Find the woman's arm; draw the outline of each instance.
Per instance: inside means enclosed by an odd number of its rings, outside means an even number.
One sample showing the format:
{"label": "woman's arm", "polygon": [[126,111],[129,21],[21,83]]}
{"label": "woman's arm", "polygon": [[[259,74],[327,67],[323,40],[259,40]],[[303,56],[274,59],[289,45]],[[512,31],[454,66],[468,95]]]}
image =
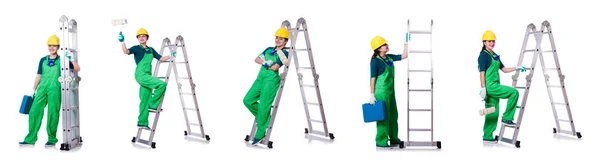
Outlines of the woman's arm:
{"label": "woman's arm", "polygon": [[505,67],[501,69],[504,73],[508,73],[513,72],[516,70],[516,67]]}
{"label": "woman's arm", "polygon": [[280,69],[280,65],[279,64],[275,64],[270,67],[269,68],[270,70],[277,71]]}
{"label": "woman's arm", "polygon": [[482,71],[481,73],[480,71],[480,82],[481,88],[485,88],[486,87],[485,72],[486,71]]}
{"label": "woman's arm", "polygon": [[262,65],[264,61],[264,60],[259,57],[258,56],[255,60],[256,63]]}
{"label": "woman's arm", "polygon": [[371,94],[374,94],[376,79],[376,77],[372,77],[374,78],[371,78],[370,88]]}
{"label": "woman's arm", "polygon": [[122,50],[125,55],[129,55],[130,53],[129,49],[126,47],[125,43],[122,43]]}
{"label": "woman's arm", "polygon": [[407,57],[408,59],[408,44],[404,44],[404,48],[402,56],[402,60],[406,59]]}
{"label": "woman's arm", "polygon": [[73,61],[70,62],[73,64],[73,69],[75,72],[79,72],[80,71],[80,67],[77,62]]}
{"label": "woman's arm", "polygon": [[33,85],[34,92],[36,90],[39,84],[41,78],[41,74],[37,74],[37,75],[34,81],[34,87]]}

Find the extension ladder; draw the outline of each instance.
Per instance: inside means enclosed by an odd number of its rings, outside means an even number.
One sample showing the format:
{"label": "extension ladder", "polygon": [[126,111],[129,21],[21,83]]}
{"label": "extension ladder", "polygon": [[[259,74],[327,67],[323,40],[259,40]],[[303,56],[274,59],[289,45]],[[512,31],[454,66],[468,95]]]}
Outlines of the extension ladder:
{"label": "extension ladder", "polygon": [[[283,21],[281,26],[286,28],[290,33],[290,41],[291,39],[290,47],[286,48],[289,52],[289,59],[293,58],[298,78],[300,89],[302,96],[305,113],[308,124],[308,128],[303,129],[305,134],[316,135],[327,137],[332,140],[335,138],[333,133],[329,132],[322,102],[319,83],[318,80],[319,76],[316,72],[310,41],[307,29],[307,25],[304,18],[298,18],[295,28],[291,28],[291,24],[288,20]],[[267,145],[268,149],[273,147],[273,142],[269,140],[274,122],[281,98],[289,67],[290,64],[286,65],[282,74],[281,75],[281,83],[276,98],[272,107],[272,115],[264,138],[260,142],[260,144]],[[310,66],[302,67],[299,64],[297,54],[300,51],[306,51],[310,62]],[[313,88],[316,93],[317,98],[316,102],[311,102],[306,99],[305,88]],[[306,48],[300,49],[296,48],[296,41],[299,32],[303,32],[306,44]],[[310,70],[313,78],[313,84],[304,84],[302,70]],[[309,106],[318,106],[320,113],[320,119],[311,119],[309,111]],[[257,127],[255,118],[250,135],[246,135],[245,140],[247,143],[255,135]],[[322,124],[323,128],[323,131],[313,129],[313,122]]]}
{"label": "extension ladder", "polygon": [[78,73],[70,69],[69,64],[70,62],[68,57],[73,58],[73,61],[78,62],[78,52],[77,21],[73,19],[69,19],[64,15],[62,15],[59,20],[59,24],[62,37],[61,37],[59,53],[66,56],[60,59],[61,67],[61,74],[58,80],[61,84],[61,89],[62,109],[61,113],[62,117],[63,137],[63,142],[61,145],[60,150],[68,151],[81,146],[83,141],[80,132],[79,89],[79,82],[82,80]]}
{"label": "extension ladder", "polygon": [[[526,76],[526,87],[517,86],[517,81],[519,76],[519,72],[516,72],[512,77],[513,81],[512,86],[517,89],[525,89],[520,106],[516,106],[519,108],[519,113],[516,124],[513,126],[502,123],[499,135],[496,136],[496,140],[514,145],[518,148],[520,148],[520,141],[517,139],[522,121],[534,72],[538,56],[539,56],[543,74],[544,74],[546,86],[552,107],[554,115],[556,126],[553,130],[554,133],[562,133],[569,134],[578,138],[582,137],[580,132],[576,132],[567,95],[566,92],[564,80],[564,76],[561,71],[552,30],[549,21],[544,21],[540,30],[538,31],[533,23],[528,24],[518,63],[517,66],[522,66],[522,63],[525,53],[530,52],[534,53],[532,62],[530,67],[525,69],[531,72]],[[552,53],[555,64],[555,68],[546,68],[544,58],[544,53]],[[556,107],[558,105],[566,106],[568,115],[568,119],[561,119],[558,117]],[[561,92],[563,97],[563,102],[555,102],[551,90],[553,88],[562,88]],[[557,71],[560,84],[556,85],[550,83],[548,71]],[[551,45],[551,50],[542,50],[541,45],[544,34],[547,34]],[[536,47],[533,49],[527,49],[528,40],[531,34],[534,36],[536,41]],[[503,137],[506,127],[513,128],[513,134],[512,138]],[[559,122],[566,122],[570,124],[571,130],[562,130]]]}
{"label": "extension ladder", "polygon": [[[205,134],[203,125],[196,96],[195,87],[196,87],[191,75],[191,71],[183,37],[180,34],[176,39],[175,44],[171,44],[171,40],[168,38],[164,38],[160,52],[161,56],[165,48],[169,48],[172,59],[164,62],[158,61],[154,71],[153,76],[164,80],[168,87],[170,75],[172,70],[175,75],[175,79],[178,86],[178,90],[182,107],[184,114],[186,126],[186,130],[184,131],[184,135],[199,138],[203,138],[208,142],[210,139],[209,135]],[[160,103],[156,110],[149,109],[149,113],[155,113],[154,121],[151,128],[138,128],[137,136],[132,138],[132,143],[137,141],[143,144],[149,145],[153,148],[155,148],[157,144],[153,140],[160,115],[164,99],[160,101]],[[180,77],[177,68],[177,64],[185,64],[187,75],[187,77]],[[160,65],[168,62],[168,68],[165,76],[158,76]],[[196,111],[197,123],[190,123],[187,111]],[[180,80],[188,80],[191,88],[190,92],[184,92]],[[182,49],[184,61],[178,62],[176,60],[177,51],[178,47]],[[193,106],[195,107],[188,107],[184,100],[184,95],[188,97],[192,97],[194,101]],[[151,131],[148,140],[141,139],[142,130],[146,130]],[[191,126],[195,126],[199,128],[191,129]],[[197,130],[200,133],[196,133]]]}
{"label": "extension ladder", "polygon": [[[415,34],[422,35],[429,37],[430,42],[428,50],[413,50],[409,48],[408,54],[414,54],[412,53],[420,54],[429,54],[430,60],[429,64],[430,66],[428,70],[422,70],[410,69],[410,58],[407,58],[407,95],[407,141],[400,142],[400,148],[408,147],[413,146],[437,146],[438,149],[441,149],[441,141],[434,141],[433,136],[434,131],[433,126],[434,115],[433,114],[434,110],[433,95],[433,55],[432,48],[433,50],[433,20],[431,20],[430,29],[426,31],[422,30],[411,30],[410,25],[410,19],[407,22],[407,27],[409,35]],[[410,108],[411,92],[428,92],[431,94],[430,97],[430,109],[420,109]],[[411,112],[429,112],[431,115],[431,124],[430,128],[411,128],[410,124],[411,118]],[[416,72],[425,73],[429,73],[430,77],[430,82],[431,86],[427,89],[414,89],[410,87],[410,78],[411,74]],[[430,141],[410,141],[410,133],[417,131],[426,132],[430,132]]]}

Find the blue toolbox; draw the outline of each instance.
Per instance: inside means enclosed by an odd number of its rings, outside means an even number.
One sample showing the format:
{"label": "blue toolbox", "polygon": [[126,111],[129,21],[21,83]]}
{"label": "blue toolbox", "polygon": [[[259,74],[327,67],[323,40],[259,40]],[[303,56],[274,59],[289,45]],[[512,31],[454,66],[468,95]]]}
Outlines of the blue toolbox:
{"label": "blue toolbox", "polygon": [[376,101],[373,105],[369,103],[366,103],[362,105],[363,114],[364,122],[367,123],[377,121],[381,121],[385,120],[386,116],[386,110],[384,101]]}

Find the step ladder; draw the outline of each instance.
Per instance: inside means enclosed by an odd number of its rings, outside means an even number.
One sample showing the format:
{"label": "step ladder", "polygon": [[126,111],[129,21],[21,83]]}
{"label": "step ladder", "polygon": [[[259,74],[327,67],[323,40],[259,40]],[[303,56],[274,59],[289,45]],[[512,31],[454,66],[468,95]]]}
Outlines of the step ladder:
{"label": "step ladder", "polygon": [[[153,76],[165,81],[168,86],[172,70],[175,75],[175,79],[178,86],[178,90],[184,115],[186,126],[186,130],[183,131],[185,136],[203,139],[210,141],[209,135],[205,134],[195,90],[196,85],[193,81],[185,44],[183,37],[180,34],[176,39],[175,44],[171,44],[171,40],[169,38],[165,38],[162,43],[162,46],[159,53],[164,56],[164,52],[165,48],[168,48],[173,59],[163,62],[158,61],[154,71]],[[138,128],[137,136],[132,138],[132,142],[139,142],[151,146],[151,148],[156,148],[156,142],[153,141],[160,114],[163,110],[162,107],[164,99],[162,99],[156,111],[149,108],[149,112],[155,114],[154,121],[150,129],[144,128]],[[177,68],[177,64],[185,64],[187,75],[187,77],[180,77]],[[196,111],[197,123],[189,122],[188,111]],[[184,92],[180,80],[188,80],[188,81],[192,90]],[[161,64],[168,64],[168,68],[164,76],[158,76]],[[194,101],[193,106],[195,107],[188,107],[184,100],[185,97],[192,97]],[[182,48],[183,57],[184,61],[177,61],[176,57],[178,48]],[[141,134],[143,130],[150,131],[149,140],[141,139]],[[191,126],[196,126],[193,130]]]}
{"label": "step ladder", "polygon": [[82,80],[78,73],[73,71],[69,66],[70,61],[66,56],[71,56],[76,63],[78,60],[78,52],[77,21],[73,19],[69,19],[64,15],[62,15],[59,20],[59,28],[61,32],[61,36],[59,54],[64,55],[60,60],[61,66],[61,75],[58,80],[61,84],[61,99],[62,109],[61,113],[62,117],[63,137],[63,143],[61,143],[60,150],[68,151],[81,146],[83,141],[80,132],[80,122],[79,99],[79,82]]}
{"label": "step ladder", "polygon": [[[544,21],[540,30],[538,31],[533,23],[528,24],[518,63],[517,66],[522,66],[522,63],[525,53],[533,52],[533,59],[530,67],[525,68],[530,73],[525,76],[526,82],[526,87],[517,86],[517,81],[520,74],[518,71],[512,77],[513,81],[512,86],[517,89],[525,89],[524,94],[521,95],[523,98],[519,107],[518,105],[519,113],[516,124],[513,126],[502,123],[499,135],[496,136],[496,140],[514,145],[518,148],[520,148],[520,141],[517,139],[525,110],[529,92],[537,61],[538,56],[539,57],[543,72],[548,93],[554,114],[556,128],[553,128],[554,133],[562,133],[567,134],[581,138],[581,133],[576,131],[574,124],[568,99],[566,92],[564,80],[564,76],[561,71],[552,30],[549,21]],[[563,102],[555,102],[550,88],[561,88],[562,90]],[[546,68],[544,58],[544,53],[548,54],[552,53],[556,68]],[[568,114],[568,119],[561,119],[557,116],[556,105],[565,106]],[[549,79],[549,71],[556,71],[558,74],[560,85],[553,85]],[[548,36],[552,50],[542,50],[541,43],[542,45],[542,40],[545,34]],[[533,50],[527,48],[528,41],[530,36],[533,36],[536,41],[536,46]],[[508,138],[504,137],[504,133],[507,128],[513,128],[513,134],[512,138]],[[571,130],[562,130],[559,122],[566,122],[570,124]]]}
{"label": "step ladder", "polygon": [[[410,27],[410,20],[407,20],[407,26],[408,32],[411,38],[413,34],[420,36],[429,37],[429,50],[413,50],[409,44],[408,54],[420,54],[417,56],[429,55],[430,59],[429,66],[430,64],[429,70],[418,70],[410,68],[410,58],[404,59],[407,60],[407,141],[401,141],[400,148],[415,146],[435,146],[439,149],[441,149],[441,141],[434,141],[433,136],[434,129],[433,128],[434,115],[433,114],[434,110],[433,95],[433,87],[434,89],[433,80],[433,51],[432,53],[433,45],[433,19],[431,22],[429,30],[412,30]],[[427,92],[431,93],[430,98],[430,109],[416,109],[410,107],[411,96],[411,92]],[[411,77],[410,79],[411,73],[430,73],[430,83],[431,85],[429,89],[417,89],[411,88],[410,83]],[[431,124],[430,128],[411,128],[410,124],[411,118],[411,112],[415,113],[429,112],[431,117]],[[430,132],[430,141],[411,141],[410,134],[412,132],[418,132],[416,131],[425,132]]]}
{"label": "step ladder", "polygon": [[[272,107],[272,114],[266,134],[260,144],[265,145],[269,148],[273,148],[273,142],[269,140],[274,122],[281,98],[292,57],[295,64],[296,71],[298,76],[298,80],[302,96],[305,113],[308,125],[308,128],[304,128],[304,133],[311,136],[316,135],[325,137],[331,140],[335,138],[333,133],[329,132],[323,106],[318,79],[320,77],[316,72],[316,68],[315,66],[306,22],[304,18],[298,18],[295,28],[291,28],[291,23],[287,20],[282,22],[281,26],[286,28],[290,33],[290,46],[285,49],[289,51],[289,55],[288,59],[290,63],[284,67],[284,71],[281,74],[281,83],[276,98]],[[297,53],[300,51],[306,51],[310,62],[310,66],[300,66],[298,60]],[[306,44],[306,48],[298,49],[296,46],[297,37],[299,32],[303,32]],[[312,88],[316,94],[317,99],[315,102],[307,101],[305,93],[305,88]],[[320,111],[320,119],[314,119],[310,117],[309,106],[317,106]],[[304,84],[303,79],[303,74],[300,70],[310,70],[310,74],[313,78],[312,84]],[[250,135],[246,135],[245,140],[247,142],[251,140],[255,135],[257,127],[255,118]],[[313,129],[313,122],[322,124],[323,131]]]}

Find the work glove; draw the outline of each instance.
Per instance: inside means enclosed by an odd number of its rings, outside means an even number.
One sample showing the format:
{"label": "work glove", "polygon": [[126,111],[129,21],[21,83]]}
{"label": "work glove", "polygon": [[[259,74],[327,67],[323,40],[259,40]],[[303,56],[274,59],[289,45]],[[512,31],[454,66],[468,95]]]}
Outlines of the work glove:
{"label": "work glove", "polygon": [[373,104],[377,101],[374,95],[375,94],[371,94],[369,103],[372,104]]}
{"label": "work glove", "polygon": [[74,60],[73,55],[74,54],[70,51],[66,51],[65,53],[65,57],[66,56],[68,60],[72,62]]}
{"label": "work glove", "polygon": [[119,42],[124,42],[124,37],[121,31],[119,34],[119,39],[118,37]]}
{"label": "work glove", "polygon": [[33,97],[36,91],[36,89],[33,89],[30,95],[31,96]]}
{"label": "work glove", "polygon": [[526,67],[524,66],[520,66],[516,68],[518,69],[517,70],[521,72],[525,72],[526,71]]}
{"label": "work glove", "polygon": [[264,56],[264,54],[260,54],[258,57],[263,60],[265,59]]}
{"label": "work glove", "polygon": [[406,32],[405,35],[405,44],[408,44],[411,38],[411,36],[409,32]]}
{"label": "work glove", "polygon": [[485,100],[487,93],[486,94],[486,89],[484,86],[482,89],[481,87],[480,93],[480,97],[484,100]]}
{"label": "work glove", "polygon": [[264,61],[262,65],[263,65],[264,68],[269,68],[272,64],[273,66],[273,61],[269,60],[268,61]]}

